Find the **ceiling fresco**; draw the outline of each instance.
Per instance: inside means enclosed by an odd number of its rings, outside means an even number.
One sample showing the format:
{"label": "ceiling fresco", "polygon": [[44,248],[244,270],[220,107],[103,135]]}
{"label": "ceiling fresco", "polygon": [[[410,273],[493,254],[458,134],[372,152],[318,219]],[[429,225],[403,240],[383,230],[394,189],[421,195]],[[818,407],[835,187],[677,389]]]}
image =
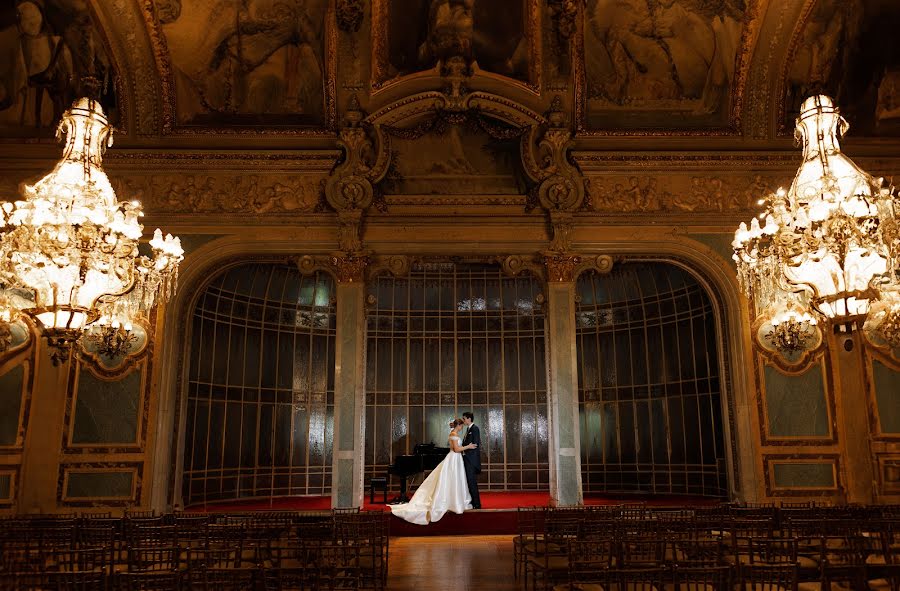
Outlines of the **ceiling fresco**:
{"label": "ceiling fresco", "polygon": [[281,127],[286,126],[325,126],[327,109],[325,81],[328,60],[329,0],[156,0],[156,12],[166,48],[163,68],[174,88],[175,125],[213,127],[225,125]]}
{"label": "ceiling fresco", "polygon": [[811,94],[823,93],[835,98],[843,114],[851,123],[853,136],[900,135],[900,35],[900,3],[895,0],[819,0],[809,13],[794,43],[788,64],[785,86],[783,131],[791,132],[802,101]]}
{"label": "ceiling fresco", "polygon": [[87,0],[6,0],[0,4],[0,136],[52,136],[62,113],[78,96],[91,94],[101,99],[108,114],[114,122],[118,120],[116,88],[113,63],[101,33],[95,25]]}
{"label": "ceiling fresco", "polygon": [[717,126],[726,124],[736,69],[741,50],[747,0],[587,0],[583,15],[583,71],[580,82],[587,128],[648,128],[671,127],[673,115],[683,127]]}
{"label": "ceiling fresco", "polygon": [[611,135],[722,135],[779,141],[790,135],[799,104],[813,92],[833,95],[858,136],[900,136],[900,2],[893,0],[395,0],[6,0],[0,8],[0,138],[50,137],[63,110],[79,95],[98,97],[118,129],[138,135],[204,135],[256,133],[333,139],[353,95],[367,114],[423,92],[491,93],[542,114],[559,95],[569,125],[579,137]]}

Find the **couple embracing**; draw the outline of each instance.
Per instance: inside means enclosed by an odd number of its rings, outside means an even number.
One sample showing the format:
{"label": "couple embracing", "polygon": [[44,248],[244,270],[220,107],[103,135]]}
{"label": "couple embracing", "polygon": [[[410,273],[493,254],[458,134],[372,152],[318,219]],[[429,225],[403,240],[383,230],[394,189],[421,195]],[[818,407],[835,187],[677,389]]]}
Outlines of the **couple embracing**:
{"label": "couple embracing", "polygon": [[[450,432],[448,438],[450,452],[419,486],[409,503],[390,506],[393,514],[409,522],[423,525],[437,521],[448,511],[462,514],[465,510],[481,508],[477,479],[477,475],[481,472],[480,449],[481,443],[479,427],[474,424],[474,415],[470,412],[465,412],[462,419],[454,419],[449,422]],[[468,428],[463,438],[460,434],[464,427]]]}

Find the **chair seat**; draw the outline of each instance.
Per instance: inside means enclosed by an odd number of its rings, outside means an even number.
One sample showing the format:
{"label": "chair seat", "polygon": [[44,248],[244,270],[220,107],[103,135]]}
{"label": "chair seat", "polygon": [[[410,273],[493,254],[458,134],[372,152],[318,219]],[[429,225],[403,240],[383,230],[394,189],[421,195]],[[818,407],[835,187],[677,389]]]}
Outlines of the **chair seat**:
{"label": "chair seat", "polygon": [[533,567],[553,571],[568,570],[569,566],[569,558],[565,555],[560,556],[551,556],[546,558],[532,558],[530,561]]}

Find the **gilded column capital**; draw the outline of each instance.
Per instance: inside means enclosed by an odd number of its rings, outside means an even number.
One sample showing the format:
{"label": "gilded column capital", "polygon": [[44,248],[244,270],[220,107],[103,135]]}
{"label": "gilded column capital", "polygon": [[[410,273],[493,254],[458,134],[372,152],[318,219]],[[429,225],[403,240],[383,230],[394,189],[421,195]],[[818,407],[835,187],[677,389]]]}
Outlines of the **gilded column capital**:
{"label": "gilded column capital", "polygon": [[546,251],[542,255],[542,261],[547,270],[547,281],[560,283],[567,282],[574,282],[583,271],[593,270],[602,274],[609,273],[614,265],[613,257],[609,255],[582,255],[574,253]]}
{"label": "gilded column capital", "polygon": [[337,278],[339,283],[363,283],[365,276],[365,271],[370,262],[370,256],[363,254],[342,254],[332,256],[331,261],[336,273]]}

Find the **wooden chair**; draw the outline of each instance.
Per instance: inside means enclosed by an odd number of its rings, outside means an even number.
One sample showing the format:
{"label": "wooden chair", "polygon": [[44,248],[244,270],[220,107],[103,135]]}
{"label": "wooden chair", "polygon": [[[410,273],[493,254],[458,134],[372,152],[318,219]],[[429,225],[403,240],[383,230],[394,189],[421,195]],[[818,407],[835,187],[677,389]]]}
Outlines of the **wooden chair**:
{"label": "wooden chair", "polygon": [[687,566],[677,565],[673,570],[673,586],[675,591],[730,591],[732,587],[732,569],[728,566]]}
{"label": "wooden chair", "polygon": [[743,564],[738,569],[738,585],[740,589],[748,591],[797,591],[797,565],[775,565]]}

